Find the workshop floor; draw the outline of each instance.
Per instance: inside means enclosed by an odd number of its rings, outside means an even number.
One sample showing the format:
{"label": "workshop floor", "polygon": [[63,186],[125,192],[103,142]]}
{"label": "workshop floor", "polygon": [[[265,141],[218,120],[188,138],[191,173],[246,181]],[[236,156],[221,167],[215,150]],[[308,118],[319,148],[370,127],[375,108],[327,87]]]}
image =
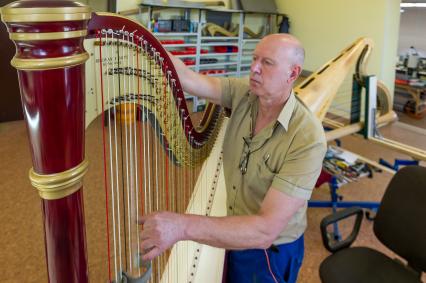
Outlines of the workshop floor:
{"label": "workshop floor", "polygon": [[396,112],[398,116],[400,122],[404,123],[408,125],[413,126],[424,129],[426,130],[426,116],[425,116],[421,118],[414,118],[410,116],[403,112]]}
{"label": "workshop floor", "polygon": [[[31,161],[24,121],[0,123],[0,189],[1,193],[0,204],[0,223],[3,230],[0,234],[0,241],[2,248],[0,255],[0,273],[2,277],[1,282],[47,282],[40,203],[38,195],[31,186],[28,179],[28,170],[31,166]],[[105,257],[104,220],[104,201],[101,177],[92,173],[101,168],[101,164],[91,162],[89,174],[85,177],[85,186],[84,193],[89,263],[91,282],[104,282],[97,275],[106,273]],[[322,218],[330,213],[330,209],[322,208],[310,208],[308,212],[309,227],[305,234],[306,244],[305,259],[299,277],[298,283],[319,283],[318,266],[328,253],[323,247],[320,236],[319,225]],[[376,173],[373,179],[365,178],[341,188],[340,192],[346,200],[380,201],[383,192],[391,177],[390,173]],[[407,157],[366,141],[359,137],[350,136],[342,139],[343,147],[354,152],[364,155],[373,160],[378,160],[380,157],[392,162],[395,158],[407,158]],[[425,146],[426,136],[420,132],[412,132],[395,124],[382,130],[387,137],[394,137],[401,141],[408,140],[421,146]],[[371,221],[364,221],[361,232],[355,245],[364,245],[377,248],[389,254],[373,235]],[[95,125],[87,130],[87,156],[91,161],[102,155],[100,148],[95,147],[91,141],[98,139],[95,128],[100,125]],[[313,199],[329,200],[328,186],[323,186],[313,192]],[[348,231],[343,227],[342,232]]]}

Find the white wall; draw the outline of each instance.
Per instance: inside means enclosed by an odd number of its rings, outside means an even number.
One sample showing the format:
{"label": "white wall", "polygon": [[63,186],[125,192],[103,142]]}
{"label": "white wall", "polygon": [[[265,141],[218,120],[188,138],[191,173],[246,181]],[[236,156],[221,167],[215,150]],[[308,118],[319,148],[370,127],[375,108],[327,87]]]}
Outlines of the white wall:
{"label": "white wall", "polygon": [[414,46],[422,57],[426,57],[426,8],[404,8],[404,11],[401,15],[398,50],[398,54],[402,55],[406,54],[410,46]]}
{"label": "white wall", "polygon": [[99,12],[103,12],[107,11],[108,7],[107,7],[108,5],[107,0],[78,0],[78,2],[80,2],[90,6],[92,10],[92,11]]}
{"label": "white wall", "polygon": [[399,0],[323,0],[319,1],[307,0],[277,0],[279,11],[288,15],[291,23],[291,32],[301,40],[305,47],[307,55],[305,69],[310,70],[316,70],[327,61],[335,56],[345,47],[359,37],[364,36],[372,38],[375,44],[367,69],[370,74],[376,74],[393,93],[396,57],[400,14]]}
{"label": "white wall", "polygon": [[[291,32],[301,40],[305,47],[307,54],[305,69],[314,71],[327,61],[335,56],[358,37],[365,36],[372,38],[376,44],[367,67],[369,74],[376,74],[393,93],[395,69],[399,31],[400,10],[399,5],[401,0],[276,0],[279,11],[288,15],[291,22]],[[118,11],[135,8],[140,0],[119,0],[118,5]],[[225,0],[225,4],[229,4],[229,0]]]}
{"label": "white wall", "polygon": [[[119,12],[129,10],[136,9],[138,8],[138,4],[142,2],[141,0],[117,0],[117,9]],[[162,1],[157,1],[160,2]]]}

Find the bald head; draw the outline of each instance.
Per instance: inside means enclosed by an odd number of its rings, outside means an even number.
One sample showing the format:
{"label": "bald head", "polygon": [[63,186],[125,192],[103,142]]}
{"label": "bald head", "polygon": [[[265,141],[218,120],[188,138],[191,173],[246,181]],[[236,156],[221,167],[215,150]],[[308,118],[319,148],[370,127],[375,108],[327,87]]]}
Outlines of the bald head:
{"label": "bald head", "polygon": [[293,36],[288,34],[272,34],[265,37],[259,42],[254,51],[250,71],[250,82],[251,91],[260,97],[280,97],[280,99],[287,99],[289,96],[294,83],[301,73],[304,60],[304,50],[299,40]]}
{"label": "bald head", "polygon": [[295,64],[303,66],[305,56],[305,52],[303,47],[300,41],[295,37],[289,34],[271,34],[266,36],[260,41],[259,45],[274,46],[278,47],[283,52],[287,52],[287,58],[292,61],[290,63]]}

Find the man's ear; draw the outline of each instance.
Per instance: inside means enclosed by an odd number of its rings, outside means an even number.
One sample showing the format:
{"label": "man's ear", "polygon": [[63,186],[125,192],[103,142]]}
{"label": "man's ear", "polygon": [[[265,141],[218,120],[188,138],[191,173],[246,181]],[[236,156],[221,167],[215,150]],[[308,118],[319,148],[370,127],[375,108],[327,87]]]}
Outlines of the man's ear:
{"label": "man's ear", "polygon": [[291,70],[289,74],[289,77],[287,81],[288,83],[292,83],[296,81],[300,74],[302,70],[301,66],[299,65],[294,65]]}

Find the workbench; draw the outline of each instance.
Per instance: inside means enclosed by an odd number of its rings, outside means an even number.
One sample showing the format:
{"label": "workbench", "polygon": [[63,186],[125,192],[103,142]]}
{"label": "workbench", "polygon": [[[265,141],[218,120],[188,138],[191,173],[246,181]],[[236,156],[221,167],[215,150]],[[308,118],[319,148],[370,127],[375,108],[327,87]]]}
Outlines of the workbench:
{"label": "workbench", "polygon": [[423,118],[426,114],[426,86],[415,86],[396,82],[395,85],[394,108],[395,110],[407,113],[408,115],[418,119]]}

